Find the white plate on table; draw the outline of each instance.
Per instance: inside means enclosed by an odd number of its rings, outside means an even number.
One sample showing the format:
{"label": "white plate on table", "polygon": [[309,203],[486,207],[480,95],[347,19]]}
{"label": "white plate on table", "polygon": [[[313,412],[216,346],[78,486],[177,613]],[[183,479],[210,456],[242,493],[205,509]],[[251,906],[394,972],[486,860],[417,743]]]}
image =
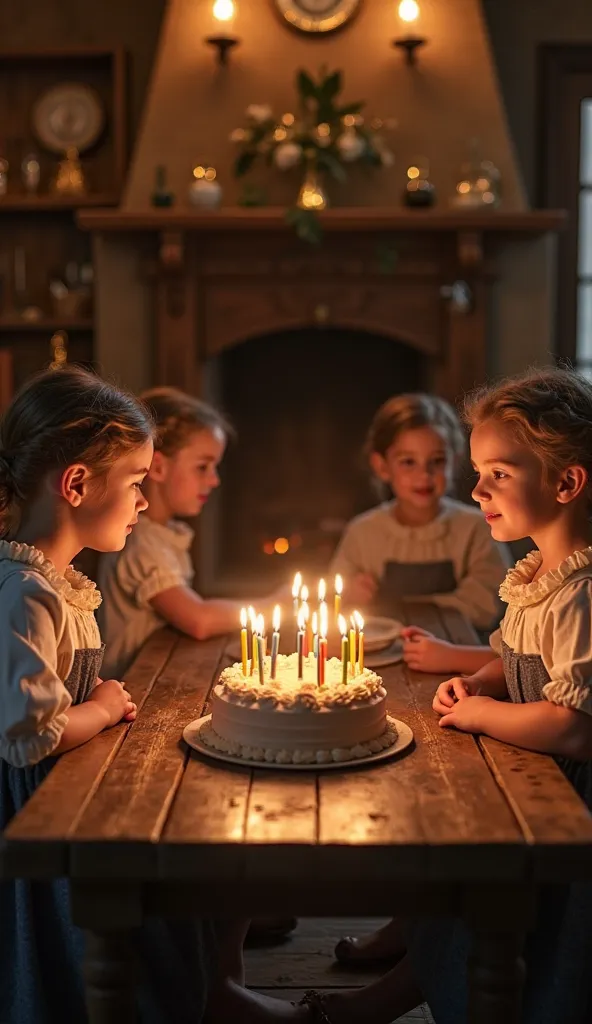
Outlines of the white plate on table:
{"label": "white plate on table", "polygon": [[370,616],[365,620],[364,627],[364,643],[365,651],[379,651],[391,646],[393,642],[399,640],[401,631],[403,624],[399,621],[386,617]]}
{"label": "white plate on table", "polygon": [[193,721],[184,728],[183,737],[188,746],[208,758],[248,768],[264,768],[274,770],[306,771],[345,770],[368,765],[388,759],[408,748],[413,742],[413,732],[407,724],[389,715],[389,720],[397,728],[397,737],[395,743],[380,752],[350,761],[334,762],[323,764],[280,764],[273,762],[246,760],[221,752],[204,743],[201,737],[201,731],[204,726],[209,726],[211,715]]}

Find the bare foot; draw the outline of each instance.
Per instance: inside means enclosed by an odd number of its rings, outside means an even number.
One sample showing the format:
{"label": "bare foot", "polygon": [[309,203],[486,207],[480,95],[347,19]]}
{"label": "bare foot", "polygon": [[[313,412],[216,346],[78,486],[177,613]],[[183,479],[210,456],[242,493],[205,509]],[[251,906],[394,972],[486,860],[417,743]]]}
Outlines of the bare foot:
{"label": "bare foot", "polygon": [[410,1012],[423,1002],[422,994],[414,979],[408,958],[405,956],[397,965],[376,981],[364,987],[347,993],[331,994],[324,997],[323,1007],[332,1024],[358,1024],[362,1021],[366,1024],[387,1024]]}
{"label": "bare foot", "polygon": [[345,965],[358,965],[362,966],[372,962],[398,962],[405,954],[406,950],[402,926],[400,919],[394,918],[384,926],[369,935],[360,937],[343,937],[335,947],[335,955],[338,961]]}

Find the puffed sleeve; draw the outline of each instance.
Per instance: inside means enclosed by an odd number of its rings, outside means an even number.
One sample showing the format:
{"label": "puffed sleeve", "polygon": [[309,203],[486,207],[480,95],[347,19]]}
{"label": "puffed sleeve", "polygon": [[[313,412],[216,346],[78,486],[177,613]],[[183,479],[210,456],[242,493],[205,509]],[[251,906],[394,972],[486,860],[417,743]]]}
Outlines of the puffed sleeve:
{"label": "puffed sleeve", "polygon": [[117,560],[115,571],[118,584],[125,594],[140,608],[147,608],[152,598],[166,590],[179,586],[184,587],[189,585],[177,560],[167,548],[160,545],[141,540],[126,546]]}
{"label": "puffed sleeve", "polygon": [[502,641],[501,630],[498,628],[490,635],[489,640],[489,645],[496,655],[497,654],[501,658],[502,650]]}
{"label": "puffed sleeve", "polygon": [[0,756],[13,766],[20,767],[37,763],[53,752],[58,745],[67,721],[66,712],[71,703],[71,698],[57,670],[59,645],[67,628],[66,613],[58,596],[50,586],[45,586],[33,573],[16,573],[6,578],[2,586],[2,614],[0,618],[0,694]]}
{"label": "puffed sleeve", "polygon": [[544,697],[553,703],[592,714],[592,579],[585,578],[566,585],[558,592],[556,600],[552,602],[541,625],[540,647],[542,660],[551,679],[543,688]]}
{"label": "puffed sleeve", "polygon": [[505,576],[508,564],[505,560],[506,550],[492,540],[490,530],[484,520],[475,516],[473,522],[467,525],[470,531],[468,538],[466,528],[460,542],[465,546],[463,572],[456,589],[449,594],[434,595],[433,602],[443,607],[455,607],[467,617],[476,627],[487,629],[500,617],[502,606],[498,594],[500,586]]}

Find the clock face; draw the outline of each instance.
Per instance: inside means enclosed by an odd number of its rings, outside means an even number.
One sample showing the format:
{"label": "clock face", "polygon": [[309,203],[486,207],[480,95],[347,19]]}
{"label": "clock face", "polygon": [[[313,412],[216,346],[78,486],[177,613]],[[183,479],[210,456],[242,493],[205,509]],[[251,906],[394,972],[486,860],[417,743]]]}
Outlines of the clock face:
{"label": "clock face", "polygon": [[282,16],[291,26],[305,32],[314,33],[323,33],[332,31],[344,25],[353,15],[360,5],[361,0],[274,0],[275,5]]}

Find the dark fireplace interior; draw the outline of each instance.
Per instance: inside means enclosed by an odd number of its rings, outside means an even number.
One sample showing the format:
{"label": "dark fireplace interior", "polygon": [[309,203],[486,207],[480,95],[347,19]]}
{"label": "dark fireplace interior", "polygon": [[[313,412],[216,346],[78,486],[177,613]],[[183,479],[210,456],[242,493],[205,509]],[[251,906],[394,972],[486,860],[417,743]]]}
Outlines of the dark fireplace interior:
{"label": "dark fireplace interior", "polygon": [[237,431],[237,439],[230,446],[221,467],[222,486],[204,512],[200,524],[199,584],[210,594],[258,594],[290,580],[298,569],[311,575],[324,572],[346,523],[352,516],[372,506],[378,499],[364,456],[364,442],[372,416],[380,404],[394,394],[424,387],[424,356],[409,346],[382,336],[352,330],[307,328],[253,338],[222,353],[206,365],[205,394],[226,412]]}

